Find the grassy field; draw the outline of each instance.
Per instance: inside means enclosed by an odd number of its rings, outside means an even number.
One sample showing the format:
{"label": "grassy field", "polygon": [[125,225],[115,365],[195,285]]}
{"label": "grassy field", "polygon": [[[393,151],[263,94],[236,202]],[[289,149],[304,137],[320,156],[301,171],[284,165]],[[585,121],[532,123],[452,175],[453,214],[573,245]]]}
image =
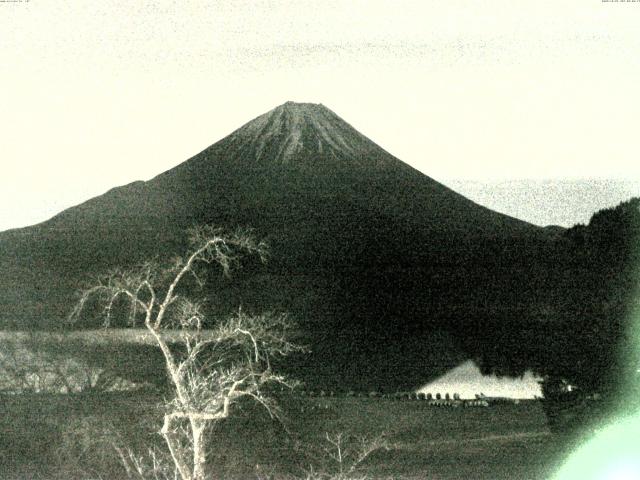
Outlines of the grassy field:
{"label": "grassy field", "polygon": [[[487,408],[443,408],[428,405],[425,401],[343,396],[327,397],[309,397],[294,393],[282,397],[283,421],[271,420],[264,412],[249,405],[242,406],[237,416],[218,425],[211,436],[210,467],[221,478],[262,478],[299,478],[308,469],[335,471],[337,465],[328,458],[326,436],[343,435],[345,448],[353,449],[360,437],[374,438],[383,435],[390,449],[375,451],[361,466],[361,472],[374,478],[441,479],[547,479],[564,452],[561,442],[550,434],[540,403],[526,400],[518,404],[497,404]],[[115,448],[128,448],[141,455],[152,446],[164,452],[164,443],[158,432],[161,427],[164,379],[162,358],[144,330],[95,330],[67,333],[34,333],[0,332],[0,386],[12,387],[18,378],[25,386],[22,394],[0,394],[0,479],[118,479],[126,476]],[[136,391],[99,392],[94,386],[103,369],[128,379],[143,388]],[[53,367],[58,368],[74,393],[56,393],[61,385],[48,382]],[[44,385],[42,393],[32,393]]]}
{"label": "grassy field", "polygon": [[[362,466],[361,472],[376,478],[438,479],[547,479],[561,455],[559,445],[547,428],[539,402],[529,401],[514,405],[495,405],[489,408],[445,409],[431,406],[419,401],[364,398],[326,398],[293,396],[282,399],[285,421],[281,423],[248,406],[242,409],[238,417],[216,427],[212,435],[210,461],[214,471],[225,478],[256,478],[256,471],[269,472],[272,478],[301,474],[308,468],[330,470],[335,467],[322,450],[328,445],[323,436],[344,433],[348,448],[350,440],[362,436],[372,437],[383,434],[391,449],[373,453]],[[115,392],[108,394],[54,395],[50,394],[6,395],[0,397],[0,478],[111,479],[124,478],[124,472],[115,452],[114,446],[129,447],[139,453],[151,446],[164,447],[159,434],[162,396],[151,392]]]}

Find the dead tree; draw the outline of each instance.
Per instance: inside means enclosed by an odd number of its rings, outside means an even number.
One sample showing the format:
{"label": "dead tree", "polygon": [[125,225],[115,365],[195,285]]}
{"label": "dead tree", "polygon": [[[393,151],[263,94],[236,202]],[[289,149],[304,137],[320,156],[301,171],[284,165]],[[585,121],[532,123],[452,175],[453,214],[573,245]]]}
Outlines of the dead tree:
{"label": "dead tree", "polygon": [[181,480],[204,480],[206,473],[206,434],[214,423],[230,416],[234,405],[242,398],[251,398],[266,408],[270,415],[277,415],[276,406],[262,389],[268,384],[292,385],[286,378],[272,371],[270,361],[275,356],[283,356],[301,348],[289,341],[292,326],[285,315],[268,314],[255,316],[248,315],[240,310],[236,315],[209,328],[205,328],[205,314],[202,304],[186,298],[184,284],[187,277],[192,277],[198,285],[202,285],[201,267],[218,265],[227,276],[243,254],[257,254],[264,260],[267,247],[245,232],[226,234],[210,227],[201,227],[191,231],[192,251],[186,259],[177,258],[170,267],[163,269],[152,263],[147,263],[136,269],[112,271],[83,291],[71,315],[71,319],[77,319],[90,299],[98,296],[104,303],[105,325],[109,325],[114,305],[123,298],[128,300],[131,324],[139,316],[144,317],[144,325],[163,354],[166,371],[174,393],[173,399],[168,402],[161,431]]}

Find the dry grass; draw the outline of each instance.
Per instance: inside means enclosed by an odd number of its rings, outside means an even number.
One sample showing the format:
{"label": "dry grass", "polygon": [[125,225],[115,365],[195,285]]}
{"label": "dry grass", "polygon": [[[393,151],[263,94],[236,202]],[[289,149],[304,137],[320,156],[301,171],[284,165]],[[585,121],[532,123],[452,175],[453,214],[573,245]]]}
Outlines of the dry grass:
{"label": "dry grass", "polygon": [[[356,439],[363,437],[374,438],[383,433],[388,446],[372,453],[359,465],[358,474],[376,478],[484,479],[540,479],[549,477],[558,448],[546,427],[543,414],[537,402],[524,402],[519,405],[503,405],[485,409],[442,410],[417,402],[362,398],[286,398],[282,404],[287,416],[285,426],[262,415],[253,415],[251,407],[243,407],[239,417],[217,427],[216,438],[224,439],[225,451],[210,456],[212,471],[224,478],[256,478],[257,471],[272,472],[270,478],[299,477],[311,469],[330,468],[319,461],[318,451],[326,446],[326,435],[333,439],[342,432]],[[94,472],[93,478],[116,479],[125,474],[113,445],[129,447],[135,452],[144,453],[150,448],[164,447],[159,432],[162,418],[161,397],[150,392],[113,393],[81,395],[40,395],[2,397],[0,423],[0,448],[4,465],[0,465],[1,472],[22,471],[41,472],[44,478],[89,478],[81,473]],[[68,470],[73,463],[83,466],[72,471]],[[81,462],[71,460],[81,454]]]}
{"label": "dry grass", "polygon": [[[250,406],[240,405],[240,416],[217,426],[216,438],[225,440],[224,454],[210,455],[210,461],[215,473],[226,478],[256,478],[257,468],[273,473],[269,478],[298,477],[318,463],[317,450],[325,444],[327,434],[333,438],[342,432],[355,438],[374,438],[383,433],[391,449],[373,452],[360,466],[359,473],[375,478],[496,479],[541,479],[549,476],[560,450],[548,431],[542,410],[537,402],[523,402],[519,405],[499,405],[482,409],[442,409],[430,407],[424,402],[373,398],[292,396],[281,399],[285,419],[283,424],[254,412]],[[130,448],[139,455],[154,447],[163,448],[162,438],[158,433],[161,427],[163,394],[155,387],[144,391],[89,393],[68,395],[56,394],[0,395],[0,470],[3,478],[15,478],[116,479],[125,472],[113,445]],[[28,333],[0,332],[0,345],[19,339],[36,349],[39,340],[43,351],[84,362],[103,363],[126,374],[140,375],[153,352],[153,340],[145,330],[104,330],[100,329],[59,334],[45,333],[30,338]],[[147,375],[164,376],[156,365]],[[168,337],[177,333],[167,332]]]}

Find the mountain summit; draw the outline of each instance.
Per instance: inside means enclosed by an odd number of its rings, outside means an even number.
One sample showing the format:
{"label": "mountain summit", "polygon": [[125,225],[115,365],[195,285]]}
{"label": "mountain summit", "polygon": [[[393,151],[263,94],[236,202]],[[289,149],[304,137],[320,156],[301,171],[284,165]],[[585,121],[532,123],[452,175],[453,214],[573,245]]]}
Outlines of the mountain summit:
{"label": "mountain summit", "polygon": [[256,118],[231,134],[226,140],[230,150],[238,153],[240,157],[248,161],[267,162],[278,164],[289,164],[293,162],[311,165],[321,162],[336,163],[347,160],[361,166],[373,167],[389,163],[390,154],[383,155],[380,147],[361,134],[333,112],[321,104],[287,102]]}
{"label": "mountain summit", "polygon": [[462,358],[451,337],[464,344],[483,321],[510,322],[523,317],[519,309],[544,278],[535,272],[534,252],[550,236],[546,230],[484,208],[409,166],[376,145],[323,105],[288,102],[253,120],[185,162],[147,182],[137,182],[117,188],[70,209],[41,224],[0,234],[0,321],[7,325],[43,325],[66,317],[75,291],[89,277],[115,267],[126,267],[149,258],[165,261],[187,249],[185,230],[193,225],[210,224],[232,228],[249,225],[271,245],[271,260],[267,266],[251,266],[228,281],[212,276],[209,304],[214,317],[237,308],[287,311],[301,323],[301,334],[313,353],[301,360],[297,375],[319,384],[375,388],[387,385],[419,386]]}

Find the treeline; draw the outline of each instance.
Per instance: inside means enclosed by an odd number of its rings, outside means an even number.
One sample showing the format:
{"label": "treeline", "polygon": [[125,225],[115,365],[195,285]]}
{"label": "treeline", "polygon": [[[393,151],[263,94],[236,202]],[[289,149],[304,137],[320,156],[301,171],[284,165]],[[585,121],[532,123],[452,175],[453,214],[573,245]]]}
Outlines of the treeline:
{"label": "treeline", "polygon": [[638,326],[640,254],[640,198],[634,198],[615,207],[602,210],[593,215],[588,225],[579,224],[559,234],[546,259],[540,259],[546,267],[544,294],[534,299],[527,312],[523,312],[520,321],[510,322],[508,328],[504,328],[504,318],[484,318],[479,321],[475,339],[461,341],[476,359],[484,373],[513,376],[520,376],[527,370],[532,370],[546,380],[546,388],[558,388],[563,385],[570,385],[587,393],[613,394],[622,388],[637,387],[637,368],[640,359],[638,343],[640,330]]}

